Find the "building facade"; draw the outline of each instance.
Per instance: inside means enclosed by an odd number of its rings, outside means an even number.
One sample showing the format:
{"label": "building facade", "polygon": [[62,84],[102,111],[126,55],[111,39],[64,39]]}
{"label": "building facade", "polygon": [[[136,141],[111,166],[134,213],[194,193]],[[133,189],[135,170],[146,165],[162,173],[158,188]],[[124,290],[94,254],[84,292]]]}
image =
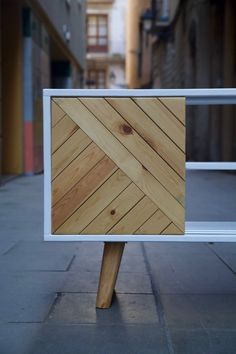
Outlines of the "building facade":
{"label": "building facade", "polygon": [[125,70],[125,21],[127,8],[127,4],[126,0],[87,0],[87,60],[86,83],[87,88],[100,88],[121,89],[126,87]]}
{"label": "building facade", "polygon": [[[206,88],[235,87],[236,81],[236,72],[235,68],[236,56],[235,43],[236,26],[234,15],[236,8],[236,3],[232,0],[152,0],[149,10],[151,25],[148,33],[152,39],[151,48],[150,83],[149,87],[156,88]],[[236,160],[236,119],[234,106],[198,106],[187,109],[187,159],[194,161],[225,161]]]}
{"label": "building facade", "polygon": [[1,105],[1,124],[0,175],[34,174],[43,171],[43,135],[42,94],[43,88],[71,88],[82,87],[85,67],[85,22],[86,0],[55,0],[51,1],[43,0],[1,0],[1,40],[2,44],[1,67],[1,86],[3,87]]}

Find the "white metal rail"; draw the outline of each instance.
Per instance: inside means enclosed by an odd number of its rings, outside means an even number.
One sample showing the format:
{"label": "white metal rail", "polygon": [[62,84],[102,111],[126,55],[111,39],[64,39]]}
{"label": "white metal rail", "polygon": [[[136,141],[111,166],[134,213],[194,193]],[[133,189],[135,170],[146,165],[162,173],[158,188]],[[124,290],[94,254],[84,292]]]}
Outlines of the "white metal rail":
{"label": "white metal rail", "polygon": [[[221,89],[162,89],[140,90],[109,90],[53,89],[44,89],[44,168],[45,172],[44,177],[44,236],[45,240],[54,241],[126,241],[164,241],[187,242],[236,242],[236,221],[228,222],[186,222],[185,235],[181,236],[177,235],[95,235],[51,235],[51,228],[51,154],[50,148],[51,144],[50,130],[51,108],[50,103],[51,97],[133,97],[150,97],[154,96],[163,97],[185,97],[187,105],[236,105],[236,89],[233,88]],[[186,170],[236,170],[236,162],[186,162]]]}

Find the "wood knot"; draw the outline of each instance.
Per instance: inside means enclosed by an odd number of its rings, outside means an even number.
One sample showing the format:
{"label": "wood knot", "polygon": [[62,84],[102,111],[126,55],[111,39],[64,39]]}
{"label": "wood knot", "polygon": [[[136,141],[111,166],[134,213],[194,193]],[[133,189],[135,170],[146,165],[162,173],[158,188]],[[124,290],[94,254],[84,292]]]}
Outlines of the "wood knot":
{"label": "wood knot", "polygon": [[129,125],[124,124],[122,125],[121,126],[121,130],[124,134],[128,135],[133,134],[132,126],[131,128]]}
{"label": "wood knot", "polygon": [[113,208],[110,213],[112,215],[114,215],[116,212]]}

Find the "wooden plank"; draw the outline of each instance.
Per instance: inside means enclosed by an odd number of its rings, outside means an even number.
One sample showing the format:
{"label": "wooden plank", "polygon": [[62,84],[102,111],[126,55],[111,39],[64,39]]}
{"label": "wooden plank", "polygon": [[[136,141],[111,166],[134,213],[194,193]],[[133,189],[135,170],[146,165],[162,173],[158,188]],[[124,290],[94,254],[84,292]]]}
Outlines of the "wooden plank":
{"label": "wooden plank", "polygon": [[101,267],[99,283],[96,302],[96,308],[109,308],[111,304],[118,273],[125,245],[125,243],[117,242],[106,242],[104,246],[103,258]]}
{"label": "wooden plank", "polygon": [[[134,101],[129,98],[107,98],[106,100],[123,116],[128,122],[143,138],[167,163],[173,169],[185,180],[185,155],[161,130],[148,115],[144,113]],[[169,170],[165,167],[167,172]]]}
{"label": "wooden plank", "polygon": [[105,207],[111,203],[113,199],[117,197],[131,182],[129,178],[120,170],[118,170],[83,204],[80,208],[76,210],[70,218],[66,220],[66,222],[57,230],[57,234],[69,234],[80,233]]}
{"label": "wooden plank", "polygon": [[172,223],[167,227],[167,228],[162,231],[162,234],[171,235],[175,235],[182,234],[182,233],[177,226]]}
{"label": "wooden plank", "polygon": [[108,157],[104,157],[99,163],[66,194],[52,209],[52,229],[54,233],[60,225],[68,218],[72,215],[72,213],[82,205],[104,182],[117,170],[117,166]]}
{"label": "wooden plank", "polygon": [[156,98],[135,98],[134,100],[136,103],[161,129],[184,153],[185,150],[185,128],[175,116]]}
{"label": "wooden plank", "polygon": [[65,170],[53,180],[52,185],[52,205],[54,205],[77,183],[104,157],[105,153],[92,142],[81,154],[77,156]]}
{"label": "wooden plank", "polygon": [[162,97],[164,98],[159,98],[160,102],[161,102],[178,118],[181,123],[185,126],[185,110],[186,112],[185,98],[179,98],[181,97],[176,98],[172,97]]}
{"label": "wooden plank", "polygon": [[132,234],[157,210],[157,206],[147,197],[146,196],[140,200],[119,222],[110,230],[109,230],[108,234]]}
{"label": "wooden plank", "polygon": [[157,210],[140,228],[139,227],[135,233],[136,234],[160,234],[167,226],[171,224],[171,222],[166,215],[165,215],[159,210]]}
{"label": "wooden plank", "polygon": [[52,99],[51,104],[51,110],[52,114],[51,112],[52,122],[52,127],[56,125],[66,114]]}
{"label": "wooden plank", "polygon": [[114,200],[80,233],[83,234],[106,234],[113,226],[115,224],[137,203],[144,195],[141,191],[135,184],[131,183],[118,197]]}
{"label": "wooden plank", "polygon": [[78,125],[67,115],[64,117],[53,127],[52,132],[52,153],[56,151],[75,131],[79,129]]}
{"label": "wooden plank", "polygon": [[52,179],[53,179],[63,171],[82,151],[92,142],[90,138],[80,129],[78,129],[63,145],[58,148],[52,156]]}
{"label": "wooden plank", "polygon": [[157,205],[159,205],[160,209],[182,230],[184,230],[184,209],[149,172],[144,168],[140,162],[136,160],[133,156],[94,116],[77,98],[57,98],[56,101],[58,105],[62,107],[62,108],[105,153],[115,162],[118,167],[122,169],[139,188]]}
{"label": "wooden plank", "polygon": [[[175,198],[178,201],[184,206],[185,194],[184,183],[180,176],[150,147],[141,136],[137,134],[135,130],[114,110],[112,106],[103,99],[99,98],[84,98],[80,100],[106,127],[135,157],[140,162]],[[137,111],[135,119],[139,119],[138,113]],[[126,105],[126,110],[129,111],[129,106]]]}

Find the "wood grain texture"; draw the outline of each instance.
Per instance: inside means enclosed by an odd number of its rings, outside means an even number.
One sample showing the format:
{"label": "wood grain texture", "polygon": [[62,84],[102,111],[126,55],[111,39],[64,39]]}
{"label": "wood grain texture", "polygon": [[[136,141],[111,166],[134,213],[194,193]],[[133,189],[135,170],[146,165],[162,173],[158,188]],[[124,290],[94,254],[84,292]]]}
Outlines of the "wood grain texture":
{"label": "wood grain texture", "polygon": [[155,203],[160,205],[160,209],[178,226],[183,230],[184,220],[184,207],[171,195],[167,191],[137,159],[116,139],[114,135],[109,132],[104,126],[79,100],[74,98],[60,99],[57,98],[57,102],[63,109],[84,131],[115,163],[121,170],[125,172],[130,179]]}
{"label": "wood grain texture", "polygon": [[102,150],[97,147],[93,142],[88,147],[71,162],[66,169],[62,171],[62,173],[53,180],[52,185],[53,194],[52,195],[52,205],[54,205],[77,183],[102,159],[105,155]]}
{"label": "wood grain texture", "polygon": [[71,137],[66,140],[64,144],[57,149],[52,156],[52,179],[53,179],[65,169],[92,141],[81,129],[78,129]]}
{"label": "wood grain texture", "polygon": [[129,211],[139,200],[143,198],[144,194],[142,192],[135,184],[131,183],[126,189],[93,220],[81,233],[84,234],[105,234]]}
{"label": "wood grain texture", "polygon": [[[183,205],[184,203],[184,185],[181,179],[168,165],[146,142],[132,127],[127,121],[120,116],[104,99],[98,98],[89,98],[80,100],[99,120],[133,155],[163,186]],[[136,119],[141,120],[142,117],[136,115]],[[130,107],[126,107],[127,111]],[[149,129],[151,129],[150,125]]]}
{"label": "wood grain texture", "polygon": [[123,217],[108,233],[109,234],[133,234],[145,221],[146,220],[151,217],[152,214],[157,210],[157,206],[147,197],[146,196],[140,200],[140,202],[135,205],[130,211],[130,212]]}
{"label": "wood grain texture", "polygon": [[80,233],[96,216],[99,213],[115,198],[131,183],[130,179],[120,170],[118,170],[95,192],[92,195],[80,208],[76,210],[66,222],[59,227],[58,232],[63,234],[68,233],[68,234],[76,232],[76,233]]}
{"label": "wood grain texture", "polygon": [[141,225],[141,227],[134,233],[137,234],[157,234],[155,233],[161,234],[164,230],[165,228],[171,224],[171,222],[166,215],[165,215],[159,210],[157,210],[145,223]]}
{"label": "wood grain texture", "polygon": [[179,230],[173,234],[184,233],[185,212],[184,208],[185,192],[185,149],[184,104],[184,99],[178,99],[173,102],[160,100],[156,97],[150,98],[64,98],[56,97],[55,103],[65,115],[52,128],[52,230],[55,234],[159,234]]}
{"label": "wood grain texture", "polygon": [[182,234],[182,232],[172,223],[165,228],[167,229],[165,229],[160,233],[168,235],[170,234],[171,235],[175,235]]}
{"label": "wood grain texture", "polygon": [[52,129],[52,153],[54,153],[70,136],[79,129],[78,125],[69,117],[66,114]]}
{"label": "wood grain texture", "polygon": [[[113,98],[109,98],[106,100],[124,116],[127,121],[142,137],[156,152],[166,163],[184,179],[185,177],[185,155],[160,128],[137,104],[137,102],[142,102],[142,100],[147,100],[142,98],[138,99],[122,98],[117,99]],[[156,116],[159,117],[158,112],[156,112]],[[161,119],[156,118],[156,122]],[[172,120],[173,118],[171,113],[170,113]],[[168,172],[169,170],[165,167]]]}
{"label": "wood grain texture", "polygon": [[164,97],[158,99],[177,117],[181,123],[185,126],[185,112],[186,108],[185,103],[185,98],[168,98],[170,97],[162,98]]}
{"label": "wood grain texture", "polygon": [[174,147],[173,148],[172,142],[174,142],[177,146],[183,153],[185,150],[185,131],[184,127],[176,117],[172,114],[170,112],[157,98],[144,98],[142,99],[138,98],[133,99],[138,105],[156,124],[166,135],[168,138],[168,144],[167,144],[170,149],[174,149],[174,153],[176,157],[180,159],[185,158],[183,154]]}
{"label": "wood grain texture", "polygon": [[89,173],[76,184],[53,206],[52,210],[53,232],[55,232],[61,224],[65,222],[74,212],[78,208],[114,173],[117,169],[117,167],[108,157],[104,157]]}
{"label": "wood grain texture", "polygon": [[52,99],[51,104],[51,111],[52,123],[52,127],[54,127],[65,115],[65,113]]}

